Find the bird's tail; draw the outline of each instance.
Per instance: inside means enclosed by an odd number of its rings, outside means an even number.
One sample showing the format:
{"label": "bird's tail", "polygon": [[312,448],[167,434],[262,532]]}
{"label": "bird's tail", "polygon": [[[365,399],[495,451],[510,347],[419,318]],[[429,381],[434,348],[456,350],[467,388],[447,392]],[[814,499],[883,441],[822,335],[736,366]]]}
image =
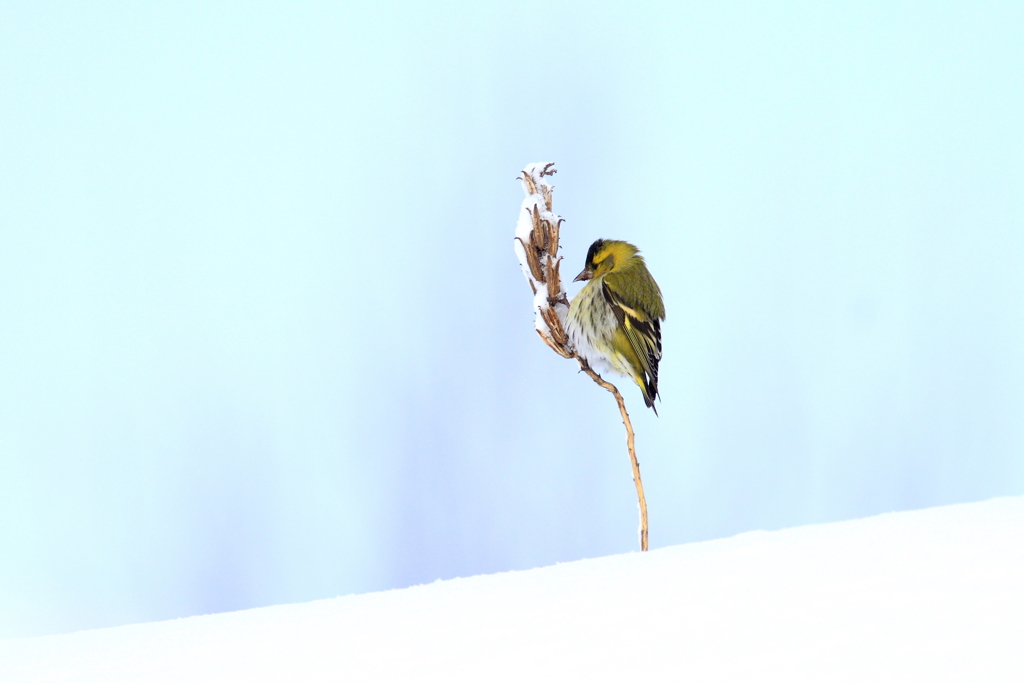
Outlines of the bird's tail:
{"label": "bird's tail", "polygon": [[657,378],[656,376],[647,375],[646,373],[639,373],[634,379],[640,388],[647,407],[651,408],[658,416],[657,410],[654,404],[654,400],[658,397]]}

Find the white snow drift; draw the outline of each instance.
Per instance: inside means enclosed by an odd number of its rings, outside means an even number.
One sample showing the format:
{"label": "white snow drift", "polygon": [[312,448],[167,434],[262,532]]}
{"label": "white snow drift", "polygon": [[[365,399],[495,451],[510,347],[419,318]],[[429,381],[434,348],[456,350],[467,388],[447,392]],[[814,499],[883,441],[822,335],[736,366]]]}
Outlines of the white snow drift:
{"label": "white snow drift", "polygon": [[452,580],[408,589],[63,635],[0,642],[0,680],[10,683],[25,681],[417,681],[421,680],[844,681],[1015,681],[1024,679],[1024,498],[1011,498],[772,532],[754,532],[727,539],[575,562],[534,570]]}

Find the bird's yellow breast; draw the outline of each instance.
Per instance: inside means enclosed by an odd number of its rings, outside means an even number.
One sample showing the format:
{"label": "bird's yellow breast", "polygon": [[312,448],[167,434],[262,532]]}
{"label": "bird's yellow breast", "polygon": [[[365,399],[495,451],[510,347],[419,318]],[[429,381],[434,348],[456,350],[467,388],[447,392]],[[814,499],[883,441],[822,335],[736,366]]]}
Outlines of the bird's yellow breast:
{"label": "bird's yellow breast", "polygon": [[596,277],[588,283],[571,301],[567,318],[566,331],[577,354],[588,362],[596,371],[611,370],[621,375],[632,376],[625,359],[620,351],[622,332],[613,310],[605,299],[602,291],[603,277]]}

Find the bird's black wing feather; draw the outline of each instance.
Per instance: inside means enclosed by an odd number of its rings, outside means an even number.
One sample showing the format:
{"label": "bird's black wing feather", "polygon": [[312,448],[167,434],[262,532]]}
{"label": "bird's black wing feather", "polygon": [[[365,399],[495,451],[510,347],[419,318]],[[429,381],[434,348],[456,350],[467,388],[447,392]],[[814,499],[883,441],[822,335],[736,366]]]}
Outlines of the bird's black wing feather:
{"label": "bird's black wing feather", "polygon": [[662,353],[660,320],[655,317],[650,317],[637,307],[631,306],[619,296],[604,282],[602,286],[603,296],[611,308],[632,349],[640,361],[643,378],[642,388],[646,405],[653,408],[653,402],[658,392],[658,368]]}

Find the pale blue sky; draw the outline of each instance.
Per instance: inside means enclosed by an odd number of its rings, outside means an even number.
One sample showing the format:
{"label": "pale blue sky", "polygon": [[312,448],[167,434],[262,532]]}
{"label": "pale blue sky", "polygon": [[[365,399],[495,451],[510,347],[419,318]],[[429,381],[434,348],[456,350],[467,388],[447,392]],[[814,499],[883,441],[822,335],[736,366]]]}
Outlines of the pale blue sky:
{"label": "pale blue sky", "polygon": [[666,296],[661,418],[645,411],[637,389],[620,381],[633,411],[650,511],[651,546],[1024,492],[1024,18],[1019,4],[650,4],[476,3],[331,5],[6,3],[0,11],[0,637],[34,635],[323,597],[634,550],[635,499],[614,402],[535,338],[529,294],[510,246],[522,193],[514,176],[529,162],[552,159],[567,267],[576,268],[595,237],[628,239],[641,247]]}

